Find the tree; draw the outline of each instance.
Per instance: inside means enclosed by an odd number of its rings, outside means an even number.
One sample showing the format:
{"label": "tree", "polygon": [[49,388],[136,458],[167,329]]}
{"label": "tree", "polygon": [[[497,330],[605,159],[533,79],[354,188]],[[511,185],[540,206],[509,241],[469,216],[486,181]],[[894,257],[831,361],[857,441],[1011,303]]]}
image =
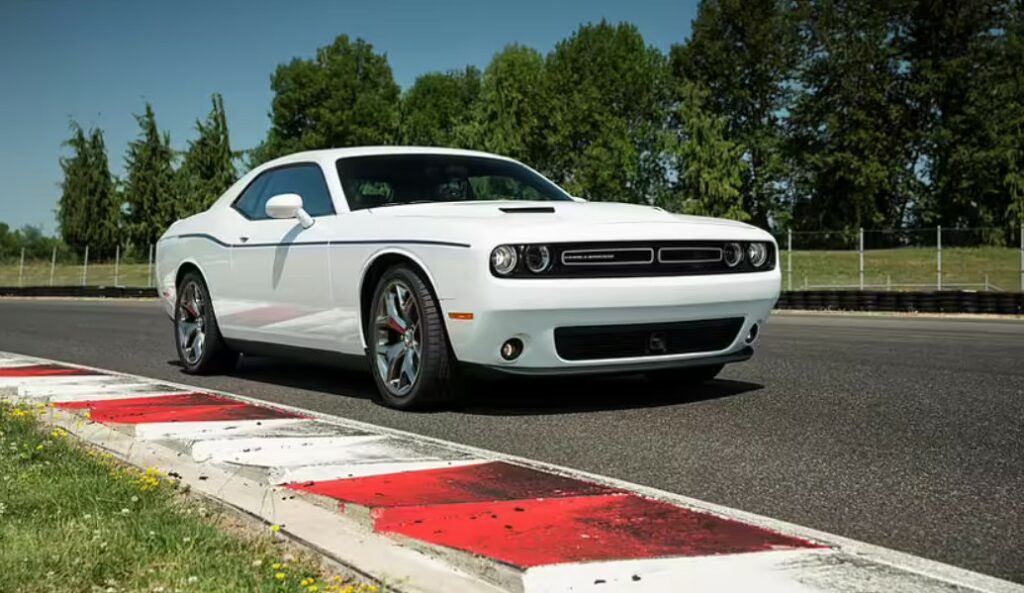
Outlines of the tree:
{"label": "tree", "polygon": [[72,136],[64,144],[73,150],[73,156],[60,159],[64,177],[61,185],[62,193],[58,203],[58,219],[63,239],[70,246],[80,252],[87,246],[95,252],[100,251],[113,251],[120,242],[119,224],[122,216],[122,203],[109,167],[102,130],[94,129],[87,134],[77,123],[71,122]]}
{"label": "tree", "polygon": [[124,196],[127,203],[126,229],[133,244],[143,249],[155,243],[164,230],[175,220],[176,202],[174,161],[175,156],[170,144],[169,134],[161,134],[157,126],[152,106],[147,102],[143,116],[135,116],[140,128],[140,135],[137,139],[129,143],[125,160],[125,165],[127,176],[124,188]]}
{"label": "tree", "polygon": [[546,61],[544,80],[544,113],[540,128],[546,131],[546,160],[541,167],[571,192],[590,199],[651,203],[662,189],[664,174],[658,144],[666,117],[670,95],[668,71],[665,57],[656,49],[647,46],[635,26],[624,23],[613,25],[603,21],[599,24],[581,26],[571,37],[558,43]]}
{"label": "tree", "polygon": [[917,144],[918,130],[908,86],[906,63],[900,50],[899,3],[876,3],[863,0],[834,0],[813,5],[804,26],[806,53],[799,72],[799,84],[803,91],[793,106],[789,122],[796,189],[800,195],[792,211],[796,227],[808,229],[892,228],[902,226],[919,190]]}
{"label": "tree", "polygon": [[912,87],[924,136],[921,149],[927,156],[924,167],[929,182],[919,219],[923,222],[951,227],[1002,227],[1012,202],[1007,181],[1013,178],[1013,145],[1020,146],[1021,98],[1020,3],[1003,0],[931,0],[912,2],[907,15],[907,57],[910,67]]}
{"label": "tree", "polygon": [[401,124],[400,135],[402,144],[471,148],[474,138],[474,113],[480,93],[481,79],[480,70],[470,66],[463,70],[444,73],[428,73],[417,78],[413,86],[406,92],[401,102]]}
{"label": "tree", "polygon": [[676,116],[679,122],[678,133],[669,137],[666,150],[678,177],[672,189],[660,205],[670,210],[708,216],[746,220],[750,217],[743,209],[740,189],[742,182],[743,148],[726,137],[728,119],[707,110],[708,91],[695,83],[688,82],[683,84]]}
{"label": "tree", "polygon": [[481,92],[476,118],[478,125],[478,138],[475,144],[481,149],[521,160],[536,167],[542,167],[546,161],[544,154],[545,129],[542,123],[545,106],[543,99],[544,58],[536,50],[519,45],[509,45],[493,57],[483,75]]}
{"label": "tree", "polygon": [[375,53],[371,44],[359,39],[352,42],[347,35],[339,35],[330,46],[320,48],[313,59],[294,58],[290,63],[279,65],[272,77],[271,86],[274,93],[271,114],[271,127],[265,142],[252,156],[255,163],[295,151],[361,145],[392,144],[398,139],[400,89],[395,82],[385,55]]}
{"label": "tree", "polygon": [[177,198],[174,218],[182,218],[205,210],[236,181],[237,173],[234,162],[235,156],[231,149],[226,115],[222,98],[218,93],[212,96],[212,109],[205,122],[196,120],[197,139],[190,141],[181,166],[177,174]]}
{"label": "tree", "polygon": [[798,13],[793,0],[701,0],[690,40],[671,49],[671,67],[677,81],[694,81],[708,90],[707,108],[728,120],[727,137],[745,147],[741,190],[744,210],[750,214],[754,223],[765,228],[783,216],[785,187],[789,177],[783,153],[784,139],[784,116],[792,98],[791,83],[798,54],[799,40],[797,35]]}

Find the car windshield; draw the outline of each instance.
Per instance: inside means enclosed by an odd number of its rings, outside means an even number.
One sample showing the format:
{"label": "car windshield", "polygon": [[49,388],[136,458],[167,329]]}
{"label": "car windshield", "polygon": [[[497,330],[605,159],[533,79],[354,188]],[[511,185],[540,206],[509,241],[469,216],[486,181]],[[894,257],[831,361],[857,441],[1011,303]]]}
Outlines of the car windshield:
{"label": "car windshield", "polygon": [[417,203],[510,200],[567,201],[571,199],[563,190],[530,169],[518,163],[505,160],[471,156],[428,154],[386,155],[344,158],[337,161],[337,167],[342,187],[351,210]]}

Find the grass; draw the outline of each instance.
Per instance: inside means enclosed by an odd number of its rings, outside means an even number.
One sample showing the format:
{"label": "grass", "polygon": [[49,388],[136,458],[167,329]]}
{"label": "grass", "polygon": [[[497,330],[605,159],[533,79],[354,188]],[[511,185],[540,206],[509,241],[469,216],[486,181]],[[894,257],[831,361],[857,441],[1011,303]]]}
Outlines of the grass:
{"label": "grass", "polygon": [[171,481],[154,470],[140,471],[116,462],[112,457],[85,448],[60,429],[43,429],[34,416],[47,412],[43,407],[26,408],[0,402],[0,589],[7,591],[118,593],[123,592],[173,593],[235,592],[374,593],[377,588],[322,574],[314,557],[301,551],[269,529],[256,529],[248,522],[219,511],[186,494]]}
{"label": "grass", "polygon": [[[147,263],[123,263],[115,267],[114,263],[89,263],[85,282],[92,286],[113,286],[144,287],[153,285],[149,278],[149,268]],[[0,263],[0,286],[19,286],[19,276],[22,286],[47,286],[51,284],[51,269],[50,262],[27,262],[19,275],[20,264],[18,261]],[[53,286],[80,286],[83,280],[83,266],[79,264],[68,264],[58,263],[53,269]]]}
{"label": "grass", "polygon": [[[990,285],[1002,290],[1020,291],[1020,253],[1018,249],[991,247],[949,248],[943,250],[943,285],[967,284],[976,289],[982,289],[987,273]],[[894,288],[907,288],[911,285],[926,285],[921,288],[933,287],[936,282],[936,250],[931,248],[902,248],[898,249],[870,250],[865,252],[865,284],[883,288],[890,281]],[[857,251],[793,251],[792,288],[801,289],[806,282],[809,286],[857,286],[859,282],[859,256]],[[117,276],[117,286],[149,287],[147,263],[120,264]],[[26,262],[22,282],[24,286],[45,286],[50,284],[50,263]],[[89,264],[87,280],[88,285],[114,285],[115,272],[113,263]],[[80,285],[82,281],[82,265],[58,264],[54,270],[54,285]],[[19,281],[19,262],[0,263],[0,286],[17,286]],[[780,253],[784,288],[789,286],[787,253],[784,248]]]}
{"label": "grass", "polygon": [[[979,290],[983,288],[986,274],[991,286],[1001,290],[1020,291],[1020,251],[1016,249],[992,247],[948,248],[942,250],[942,282],[945,287],[956,285],[973,285],[968,288]],[[928,248],[901,248],[901,249],[867,250],[864,255],[865,284],[883,288],[890,281],[894,289],[911,287],[907,285],[925,285],[918,288],[925,289],[935,287],[937,278],[937,250]],[[859,254],[855,251],[796,251],[792,252],[792,287],[796,290],[803,288],[805,281],[810,287],[836,285],[855,287],[859,285]],[[789,288],[788,253],[783,249],[780,254],[784,288]]]}

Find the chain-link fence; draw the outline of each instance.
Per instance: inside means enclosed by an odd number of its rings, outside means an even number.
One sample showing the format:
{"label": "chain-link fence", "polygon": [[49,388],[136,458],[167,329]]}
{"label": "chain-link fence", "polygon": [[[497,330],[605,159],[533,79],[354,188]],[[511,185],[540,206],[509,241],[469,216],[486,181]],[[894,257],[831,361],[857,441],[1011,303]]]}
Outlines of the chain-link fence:
{"label": "chain-link fence", "polygon": [[105,249],[84,248],[80,253],[61,246],[54,247],[46,254],[22,249],[18,255],[5,257],[0,263],[0,287],[84,286],[129,287],[146,288],[155,286],[153,267],[153,247],[136,248],[116,247]]}
{"label": "chain-link fence", "polygon": [[776,235],[780,249],[780,263],[783,276],[783,288],[787,290],[831,290],[835,289],[888,290],[939,290],[1024,291],[1024,229],[1015,230],[1012,236],[1002,229],[985,228],[967,229],[934,228],[874,231],[866,230],[813,232],[791,231]]}

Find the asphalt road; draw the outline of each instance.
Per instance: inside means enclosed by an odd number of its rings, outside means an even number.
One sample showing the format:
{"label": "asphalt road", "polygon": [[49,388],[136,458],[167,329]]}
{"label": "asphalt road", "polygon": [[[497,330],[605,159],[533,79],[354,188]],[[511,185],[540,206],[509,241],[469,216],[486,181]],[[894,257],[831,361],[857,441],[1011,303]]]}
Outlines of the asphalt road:
{"label": "asphalt road", "polygon": [[1024,322],[1004,320],[877,318],[819,315],[777,315],[766,327],[754,360],[727,368],[719,380],[687,393],[657,392],[637,378],[483,384],[462,409],[419,414],[391,411],[372,402],[370,376],[286,361],[247,358],[231,376],[195,377],[184,375],[177,366],[170,324],[155,302],[0,301],[0,350],[47,357],[221,389],[608,475],[862,540],[1023,583],[1024,577]]}

